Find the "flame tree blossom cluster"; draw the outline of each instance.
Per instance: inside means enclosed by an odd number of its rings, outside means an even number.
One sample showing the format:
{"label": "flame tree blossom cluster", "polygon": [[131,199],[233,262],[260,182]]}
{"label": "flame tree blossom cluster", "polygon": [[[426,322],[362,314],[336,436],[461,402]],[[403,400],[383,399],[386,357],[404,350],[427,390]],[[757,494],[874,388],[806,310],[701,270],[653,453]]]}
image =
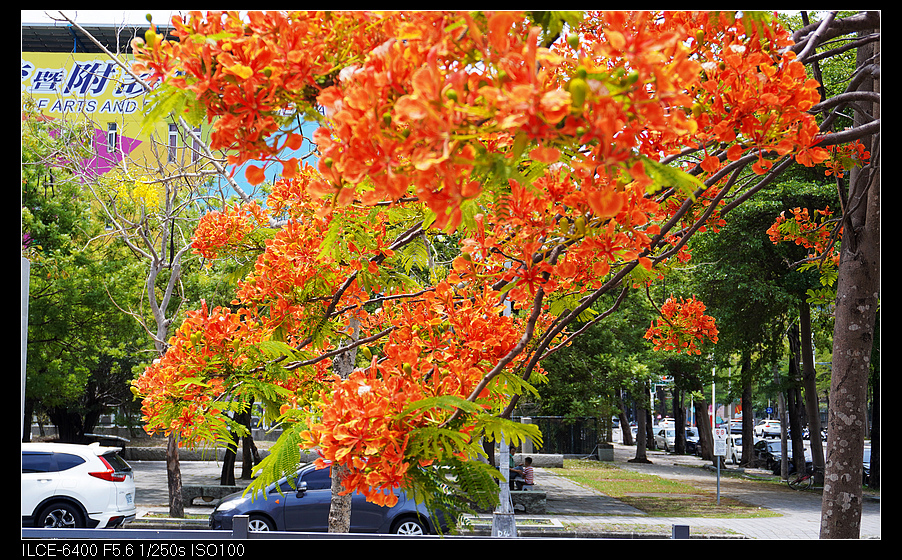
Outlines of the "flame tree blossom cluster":
{"label": "flame tree blossom cluster", "polygon": [[[261,162],[282,167],[266,206],[236,206],[205,217],[195,233],[194,249],[205,258],[228,256],[265,220],[278,215],[286,223],[268,239],[251,272],[239,285],[231,309],[197,310],[181,326],[165,355],[135,383],[150,426],[180,432],[186,442],[205,441],[228,424],[227,403],[249,391],[281,415],[304,423],[303,444],[318,447],[323,458],[349,467],[344,491],[360,490],[374,501],[392,500],[382,490],[406,485],[418,466],[475,453],[475,439],[492,431],[489,418],[503,413],[506,402],[542,381],[541,357],[579,332],[572,328],[602,296],[618,287],[645,286],[690,257],[684,245],[692,232],[723,224],[716,212],[734,184],[733,173],[747,164],[760,175],[786,155],[807,166],[822,163],[830,154],[817,146],[817,124],[807,111],[819,100],[816,85],[792,54],[790,35],[777,24],[720,12],[589,12],[570,19],[567,40],[548,41],[545,28],[518,12],[308,12],[195,12],[173,19],[175,41],[166,41],[152,29],[134,44],[137,66],[158,85],[162,108],[180,107],[191,119],[206,118],[213,128],[211,148],[228,152],[229,163]],[[648,336],[659,348],[697,353],[703,340],[716,342],[717,331],[700,301],[669,300]],[[445,276],[426,286],[409,277],[405,261],[415,243],[438,230],[460,235],[460,252]],[[312,138],[320,156],[315,168],[282,154],[301,145],[300,120],[320,122]],[[353,347],[369,358],[345,379],[329,374],[330,359]],[[254,184],[263,180],[263,167],[250,165],[246,177]]]}

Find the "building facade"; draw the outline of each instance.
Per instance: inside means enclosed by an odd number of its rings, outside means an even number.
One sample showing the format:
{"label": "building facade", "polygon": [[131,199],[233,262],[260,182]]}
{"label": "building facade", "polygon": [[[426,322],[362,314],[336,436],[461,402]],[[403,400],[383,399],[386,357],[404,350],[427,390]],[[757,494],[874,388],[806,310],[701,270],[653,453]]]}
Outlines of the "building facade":
{"label": "building facade", "polygon": [[86,175],[100,176],[119,166],[141,175],[191,167],[201,163],[202,156],[198,139],[204,141],[210,133],[197,126],[190,135],[176,121],[145,123],[146,89],[93,42],[98,40],[125,65],[134,61],[130,46],[131,38],[143,35],[147,27],[101,25],[84,27],[90,37],[74,27],[65,25],[35,25],[22,26],[21,81],[22,104],[41,114],[45,119],[84,123],[94,132],[92,140],[94,156],[79,165]]}

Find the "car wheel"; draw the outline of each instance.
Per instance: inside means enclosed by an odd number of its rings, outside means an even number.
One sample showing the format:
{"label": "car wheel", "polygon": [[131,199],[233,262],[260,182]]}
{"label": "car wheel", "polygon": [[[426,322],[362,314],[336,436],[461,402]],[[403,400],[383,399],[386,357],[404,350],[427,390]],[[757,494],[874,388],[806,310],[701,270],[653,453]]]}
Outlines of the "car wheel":
{"label": "car wheel", "polygon": [[257,515],[250,516],[248,523],[248,530],[254,532],[262,532],[275,531],[276,529],[275,525],[270,520],[265,517]]}
{"label": "car wheel", "polygon": [[53,503],[43,509],[35,522],[38,527],[49,528],[82,528],[86,527],[84,518],[81,512],[76,506],[66,503]]}
{"label": "car wheel", "polygon": [[393,534],[408,535],[423,535],[428,534],[428,528],[420,519],[414,518],[405,518],[396,524],[392,532]]}

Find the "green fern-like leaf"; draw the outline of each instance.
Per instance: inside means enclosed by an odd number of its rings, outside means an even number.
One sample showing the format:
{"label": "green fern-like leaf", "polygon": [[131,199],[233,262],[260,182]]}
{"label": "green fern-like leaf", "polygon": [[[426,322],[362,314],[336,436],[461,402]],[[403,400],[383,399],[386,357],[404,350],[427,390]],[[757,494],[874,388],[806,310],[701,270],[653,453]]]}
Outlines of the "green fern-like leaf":
{"label": "green fern-like leaf", "polygon": [[676,168],[643,156],[642,159],[646,173],[653,183],[646,188],[647,192],[653,193],[664,188],[674,188],[683,195],[694,199],[694,193],[697,188],[705,188],[704,183],[696,177]]}
{"label": "green fern-like leaf", "polygon": [[486,439],[497,441],[503,440],[509,444],[517,446],[527,439],[530,439],[537,447],[541,446],[542,438],[539,428],[533,424],[525,424],[496,416],[485,414],[479,417],[475,432],[483,434]]}
{"label": "green fern-like leaf", "polygon": [[286,477],[293,483],[293,475],[302,466],[302,457],[300,445],[303,441],[300,433],[306,429],[306,425],[299,422],[294,422],[287,425],[278,439],[272,446],[269,454],[258,464],[253,467],[254,480],[248,487],[245,493],[263,491],[269,485]]}

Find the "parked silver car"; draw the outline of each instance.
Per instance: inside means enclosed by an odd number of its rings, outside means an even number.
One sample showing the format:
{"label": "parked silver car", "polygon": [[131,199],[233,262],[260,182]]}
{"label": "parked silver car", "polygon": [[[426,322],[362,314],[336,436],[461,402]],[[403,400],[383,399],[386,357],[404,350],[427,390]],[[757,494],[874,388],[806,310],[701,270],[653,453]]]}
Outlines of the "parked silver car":
{"label": "parked silver car", "polygon": [[672,426],[668,428],[662,428],[655,432],[655,443],[658,448],[661,448],[668,452],[675,448],[675,430]]}

